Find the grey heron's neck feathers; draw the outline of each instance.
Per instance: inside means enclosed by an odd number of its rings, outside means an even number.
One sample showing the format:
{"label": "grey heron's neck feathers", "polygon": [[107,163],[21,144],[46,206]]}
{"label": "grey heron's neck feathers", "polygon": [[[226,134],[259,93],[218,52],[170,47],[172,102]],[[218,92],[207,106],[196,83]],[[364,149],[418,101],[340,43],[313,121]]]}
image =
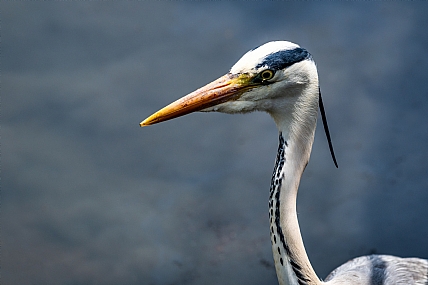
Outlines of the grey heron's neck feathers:
{"label": "grey heron's neck feathers", "polygon": [[322,284],[312,267],[306,253],[301,235],[296,212],[296,199],[301,176],[308,162],[312,146],[316,124],[318,101],[318,96],[311,96],[300,97],[303,101],[297,101],[289,112],[271,114],[275,120],[280,132],[280,139],[277,158],[271,183],[269,203],[269,209],[271,238],[276,270],[280,285],[290,284],[307,285]]}
{"label": "grey heron's neck feathers", "polygon": [[[319,102],[319,90],[318,85],[313,84],[301,89],[296,90],[301,96],[294,96],[294,102],[281,109],[273,110],[270,113],[274,120],[280,133],[288,144],[288,152],[287,167],[290,176],[297,180],[297,186],[302,174],[309,160],[315,133]],[[297,187],[295,191],[297,195]]]}

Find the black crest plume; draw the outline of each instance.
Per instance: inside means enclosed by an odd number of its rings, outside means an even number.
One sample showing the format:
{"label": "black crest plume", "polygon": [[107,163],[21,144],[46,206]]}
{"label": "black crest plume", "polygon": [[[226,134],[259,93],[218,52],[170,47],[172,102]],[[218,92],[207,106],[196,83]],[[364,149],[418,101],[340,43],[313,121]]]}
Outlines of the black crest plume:
{"label": "black crest plume", "polygon": [[330,151],[333,161],[336,167],[337,169],[338,167],[338,166],[336,158],[334,152],[330,134],[327,122],[327,120],[324,108],[320,90],[319,91],[319,106],[323,124],[324,130],[327,138]]}

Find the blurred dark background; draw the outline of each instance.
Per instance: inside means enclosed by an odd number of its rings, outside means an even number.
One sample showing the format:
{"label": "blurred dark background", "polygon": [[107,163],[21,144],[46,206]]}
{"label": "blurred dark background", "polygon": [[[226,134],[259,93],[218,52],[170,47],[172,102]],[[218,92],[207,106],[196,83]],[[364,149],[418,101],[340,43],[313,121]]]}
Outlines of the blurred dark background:
{"label": "blurred dark background", "polygon": [[302,179],[298,202],[299,219],[308,254],[318,275],[323,278],[333,269],[353,257],[374,253],[428,258],[428,28],[428,2],[137,2],[11,2],[1,1],[1,121],[2,155],[1,196],[1,284],[277,284],[270,245],[268,222],[268,190],[277,148],[277,129],[267,114],[234,115],[197,113],[141,130],[139,122],[161,107],[224,74],[247,51],[270,40],[287,40],[296,42],[310,51],[318,65],[321,87],[339,167],[334,167],[322,127],[319,123],[311,161]]}

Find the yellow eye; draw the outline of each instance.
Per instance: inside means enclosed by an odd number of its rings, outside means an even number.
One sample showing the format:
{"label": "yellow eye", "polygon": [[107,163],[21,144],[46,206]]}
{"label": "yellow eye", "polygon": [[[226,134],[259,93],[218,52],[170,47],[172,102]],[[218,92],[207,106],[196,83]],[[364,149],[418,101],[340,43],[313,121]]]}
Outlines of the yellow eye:
{"label": "yellow eye", "polygon": [[273,71],[269,69],[266,70],[265,70],[260,73],[260,77],[262,80],[263,81],[269,80],[273,78],[274,74],[275,74],[274,71]]}

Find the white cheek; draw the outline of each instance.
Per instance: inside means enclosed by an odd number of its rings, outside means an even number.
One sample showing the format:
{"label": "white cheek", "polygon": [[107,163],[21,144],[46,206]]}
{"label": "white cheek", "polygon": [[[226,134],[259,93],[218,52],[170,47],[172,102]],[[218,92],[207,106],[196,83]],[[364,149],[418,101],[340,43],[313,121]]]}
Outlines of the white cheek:
{"label": "white cheek", "polygon": [[211,107],[201,110],[203,112],[218,112],[231,114],[242,113],[251,112],[256,110],[256,103],[251,101],[242,101],[236,100],[238,101],[231,101],[227,102]]}
{"label": "white cheek", "polygon": [[263,98],[270,99],[275,99],[273,98],[288,96],[289,90],[290,89],[292,88],[297,84],[288,78],[281,78],[281,80],[269,85],[263,86],[263,88],[260,88],[260,92],[264,94]]}
{"label": "white cheek", "polygon": [[268,92],[270,92],[270,85],[266,85],[264,86],[260,86],[250,90],[241,95],[241,97],[236,101],[256,101],[261,99],[265,97]]}

